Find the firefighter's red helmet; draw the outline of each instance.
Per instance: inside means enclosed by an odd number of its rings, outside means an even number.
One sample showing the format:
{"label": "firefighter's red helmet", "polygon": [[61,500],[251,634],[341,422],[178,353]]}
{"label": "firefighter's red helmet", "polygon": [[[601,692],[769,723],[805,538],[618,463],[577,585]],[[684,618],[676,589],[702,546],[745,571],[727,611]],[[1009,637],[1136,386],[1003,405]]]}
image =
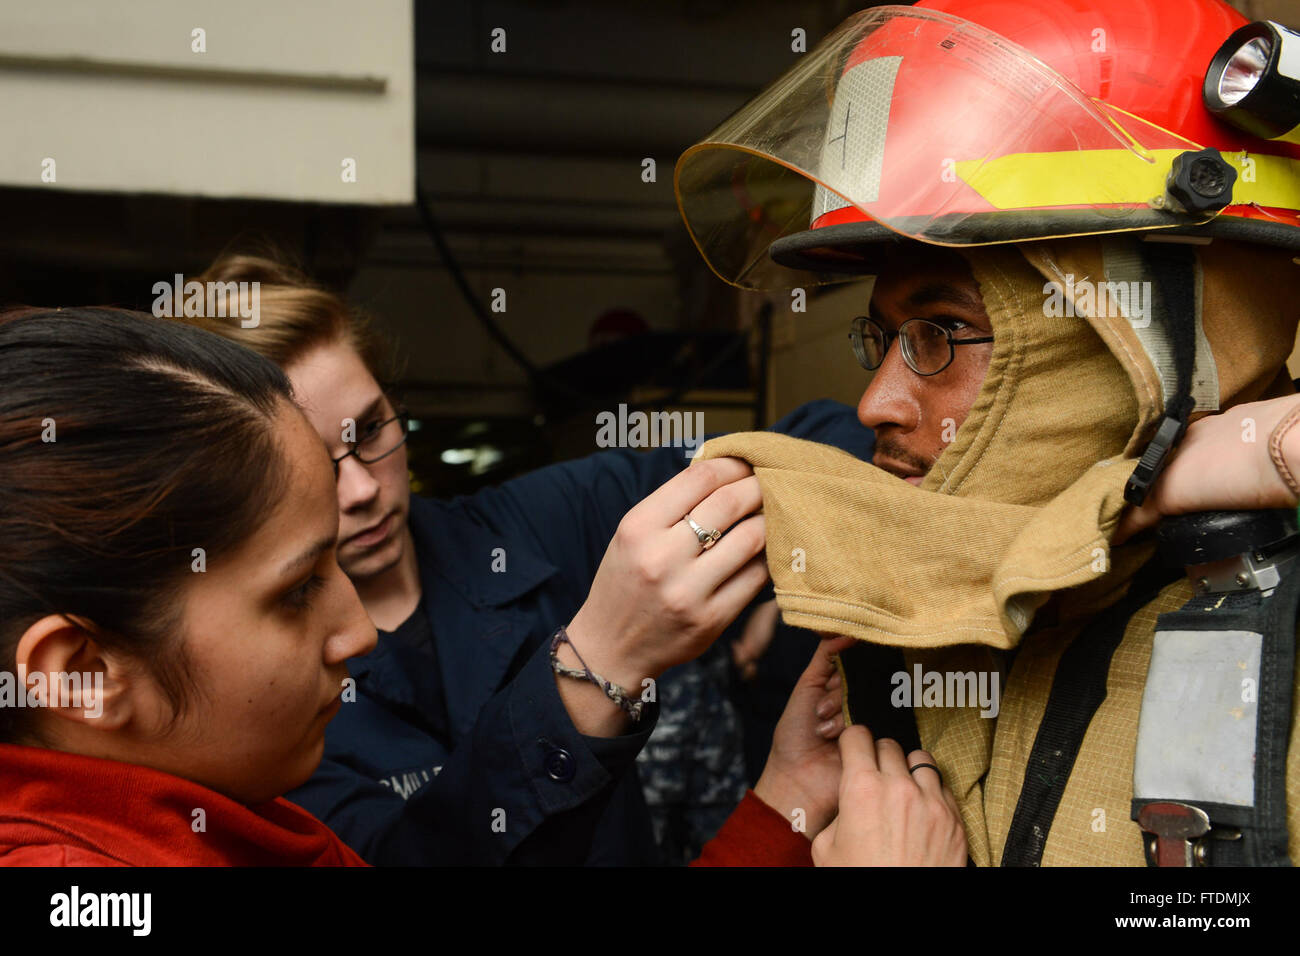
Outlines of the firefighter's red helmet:
{"label": "firefighter's red helmet", "polygon": [[1300,248],[1300,146],[1254,137],[1216,118],[1202,101],[1206,70],[1220,45],[1247,20],[1220,0],[924,0],[916,5],[871,8],[847,20],[789,71],[680,158],[674,177],[679,206],[693,238],[715,273],[746,288],[803,285],[869,270],[872,245],[898,235],[934,244],[960,246],[1155,229],[1200,233]]}

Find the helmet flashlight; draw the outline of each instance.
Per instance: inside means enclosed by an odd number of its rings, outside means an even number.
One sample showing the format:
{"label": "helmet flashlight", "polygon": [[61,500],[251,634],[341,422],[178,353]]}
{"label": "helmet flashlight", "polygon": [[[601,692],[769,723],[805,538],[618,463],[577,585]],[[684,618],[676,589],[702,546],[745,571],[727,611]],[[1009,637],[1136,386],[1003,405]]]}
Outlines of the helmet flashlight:
{"label": "helmet flashlight", "polygon": [[1300,34],[1272,21],[1257,21],[1235,31],[1215,54],[1206,72],[1202,94],[1207,108],[1218,117],[1253,135],[1266,139],[1300,143]]}

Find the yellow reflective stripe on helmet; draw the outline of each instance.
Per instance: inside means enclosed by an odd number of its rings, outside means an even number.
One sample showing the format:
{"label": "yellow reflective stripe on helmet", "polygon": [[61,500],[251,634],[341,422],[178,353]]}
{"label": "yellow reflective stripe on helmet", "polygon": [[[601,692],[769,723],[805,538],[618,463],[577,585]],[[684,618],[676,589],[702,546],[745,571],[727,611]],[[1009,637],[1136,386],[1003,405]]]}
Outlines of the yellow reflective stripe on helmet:
{"label": "yellow reflective stripe on helmet", "polygon": [[1245,152],[1223,153],[1225,159],[1237,169],[1238,177],[1233,188],[1233,203],[1238,204],[1254,204],[1271,208],[1300,209],[1300,161],[1287,157],[1265,154],[1249,154]]}
{"label": "yellow reflective stripe on helmet", "polygon": [[[1111,149],[1062,152],[1012,154],[988,160],[957,161],[953,166],[957,175],[995,208],[1006,210],[1088,205],[1150,205],[1155,198],[1165,196],[1165,183],[1173,161],[1184,150],[1170,149],[1149,151],[1155,161],[1149,163],[1127,149]],[[1233,188],[1233,204],[1255,204],[1266,207],[1300,210],[1300,161],[1276,155],[1229,152],[1223,157],[1237,169],[1238,177]]]}

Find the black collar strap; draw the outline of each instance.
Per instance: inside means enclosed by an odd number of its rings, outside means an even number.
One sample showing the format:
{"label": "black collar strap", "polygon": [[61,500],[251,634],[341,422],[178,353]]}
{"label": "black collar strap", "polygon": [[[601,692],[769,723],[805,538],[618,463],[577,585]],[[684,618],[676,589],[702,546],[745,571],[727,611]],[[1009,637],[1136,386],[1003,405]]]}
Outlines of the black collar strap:
{"label": "black collar strap", "polygon": [[1131,505],[1141,505],[1185,433],[1189,417],[1195,404],[1192,395],[1196,350],[1196,312],[1195,308],[1196,264],[1194,249],[1182,243],[1143,242],[1142,254],[1150,273],[1154,276],[1153,303],[1156,321],[1162,322],[1172,346],[1176,385],[1154,437],[1145,450],[1125,488],[1125,498]]}

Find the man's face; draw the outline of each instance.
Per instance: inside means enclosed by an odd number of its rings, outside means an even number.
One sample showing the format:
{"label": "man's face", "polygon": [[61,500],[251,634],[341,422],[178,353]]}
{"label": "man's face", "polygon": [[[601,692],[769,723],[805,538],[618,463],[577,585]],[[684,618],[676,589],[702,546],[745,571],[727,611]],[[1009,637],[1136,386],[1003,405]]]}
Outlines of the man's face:
{"label": "man's face", "polygon": [[[893,338],[858,406],[859,421],[876,431],[876,444],[872,464],[919,485],[966,417],[980,389],[992,353],[993,343],[954,346],[951,364],[936,374],[922,377],[905,363],[899,341]],[[936,249],[922,252],[883,272],[876,281],[868,315],[889,333],[896,333],[908,319],[925,319],[951,330],[954,342],[993,335],[977,284],[964,259],[952,251]]]}

